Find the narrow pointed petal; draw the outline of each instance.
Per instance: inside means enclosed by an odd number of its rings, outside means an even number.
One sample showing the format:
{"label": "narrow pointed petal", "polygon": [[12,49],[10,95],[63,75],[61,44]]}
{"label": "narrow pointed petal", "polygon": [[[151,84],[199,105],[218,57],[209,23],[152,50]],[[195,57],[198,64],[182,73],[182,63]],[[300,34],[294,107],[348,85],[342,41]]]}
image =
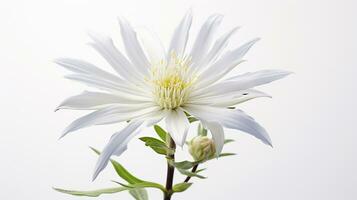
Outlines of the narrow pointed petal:
{"label": "narrow pointed petal", "polygon": [[94,92],[84,91],[83,93],[68,98],[61,103],[57,108],[57,110],[60,109],[65,109],[84,110],[88,110],[99,109],[107,106],[113,104],[134,104],[147,102],[149,101],[142,101],[135,99],[130,99],[130,98],[112,94],[98,92]]}
{"label": "narrow pointed petal", "polygon": [[88,86],[96,88],[101,90],[113,92],[118,91],[118,92],[120,91],[120,87],[116,84],[112,82],[108,81],[104,81],[103,79],[98,79],[94,77],[85,75],[74,74],[68,75],[67,75],[64,77],[70,80],[77,81],[83,83]]}
{"label": "narrow pointed petal", "polygon": [[150,66],[150,64],[138,40],[137,35],[136,33],[128,22],[123,18],[119,19],[120,28],[123,40],[124,45],[128,56],[133,64],[137,69],[140,72],[145,75],[149,74],[148,73],[148,69]]}
{"label": "narrow pointed petal", "polygon": [[113,68],[123,79],[127,79],[129,81],[138,83],[142,82],[143,78],[141,77],[143,77],[136,69],[127,59],[115,46],[111,38],[104,36],[102,36],[96,33],[90,31],[89,36],[93,39],[94,43],[90,43],[90,44],[94,49],[98,51],[99,54],[106,59],[106,60]]}
{"label": "narrow pointed petal", "polygon": [[128,142],[137,134],[139,133],[141,126],[142,128],[143,121],[139,120],[141,121],[135,121],[131,122],[123,129],[112,136],[109,142],[104,149],[100,155],[96,164],[92,180],[94,181],[102,170],[106,167],[112,155],[119,155],[123,152],[124,152],[127,147]]}
{"label": "narrow pointed petal", "polygon": [[98,79],[109,80],[115,82],[122,82],[122,79],[114,75],[99,68],[92,64],[78,59],[64,58],[59,58],[54,61],[54,62],[71,71],[80,74],[84,74],[88,76],[92,76]]}
{"label": "narrow pointed petal", "polygon": [[[149,114],[146,116],[142,116],[142,118],[138,118],[139,120],[142,119],[146,119],[146,126],[149,127],[159,123],[161,121],[167,116],[167,112],[164,110],[161,109],[157,111]],[[150,116],[149,118],[147,117]]]}
{"label": "narrow pointed petal", "polygon": [[[75,59],[65,58],[55,59],[55,63],[56,63],[71,71],[75,73],[75,74],[68,75],[64,76],[69,79],[81,82],[93,87],[103,90],[112,92],[125,90],[129,93],[132,93],[136,91],[141,88],[136,86],[134,87],[126,81],[112,74],[100,69],[97,67],[87,62],[81,60]],[[141,91],[136,93],[142,96],[143,92]]]}
{"label": "narrow pointed petal", "polygon": [[123,145],[123,147],[117,149],[113,154],[115,156],[119,156],[125,151],[129,148],[128,147],[127,145]]}
{"label": "narrow pointed petal", "polygon": [[97,110],[78,119],[74,121],[64,130],[62,135],[61,138],[68,134],[68,133],[79,129],[89,125],[94,124],[101,119],[111,114],[116,112],[117,108],[116,106],[109,106],[102,109]]}
{"label": "narrow pointed petal", "polygon": [[199,63],[201,60],[206,54],[211,45],[213,38],[213,37],[223,18],[223,16],[218,14],[213,14],[215,15],[210,16],[206,21],[199,32],[191,52],[192,60],[193,63]]}
{"label": "narrow pointed petal", "polygon": [[190,9],[188,12],[182,20],[177,28],[176,28],[171,41],[168,54],[175,53],[179,56],[185,55],[184,54],[189,36],[189,32],[192,22],[192,12]]}
{"label": "narrow pointed petal", "polygon": [[285,77],[292,72],[281,70],[262,70],[256,72],[248,73],[234,77],[216,84],[192,93],[193,96],[200,96],[219,95],[223,95],[231,92],[249,89],[258,86],[269,83],[273,81],[278,80]]}
{"label": "narrow pointed petal", "polygon": [[244,95],[239,96],[235,96],[231,101],[225,101],[227,102],[221,101],[223,102],[216,102],[218,103],[213,105],[229,107],[230,106],[234,106],[241,103],[251,100],[256,98],[265,97],[271,98],[271,95],[265,93],[257,90],[251,89],[250,90],[246,90],[246,92],[242,94]]}
{"label": "narrow pointed petal", "polygon": [[225,140],[223,127],[217,122],[205,122],[205,126],[209,129],[212,135],[213,140],[215,145],[216,151],[216,155],[218,156],[222,151],[224,144],[224,140]]}
{"label": "narrow pointed petal", "polygon": [[218,61],[213,64],[207,69],[199,76],[200,84],[199,82],[198,87],[201,87],[210,85],[214,83],[222,78],[239,64],[243,62],[243,58],[244,56],[253,45],[258,41],[259,41],[259,37],[243,45],[235,50],[225,53]]}
{"label": "narrow pointed petal", "polygon": [[257,90],[251,89],[247,89],[249,90],[243,90],[235,92],[227,93],[219,95],[206,96],[202,97],[193,98],[186,103],[192,104],[217,106],[224,107],[234,106],[236,105],[244,102],[250,100],[261,97],[270,97],[271,99],[271,96],[263,92]]}
{"label": "narrow pointed petal", "polygon": [[142,29],[137,29],[138,37],[149,59],[151,64],[156,64],[166,60],[166,52],[164,47],[161,41],[157,35],[152,31],[146,28],[140,28]]}
{"label": "narrow pointed petal", "polygon": [[217,40],[204,58],[193,67],[195,67],[197,72],[199,72],[208,66],[217,59],[223,50],[224,50],[228,43],[231,37],[239,28],[240,27],[236,27],[222,36]]}
{"label": "narrow pointed petal", "polygon": [[264,143],[272,147],[272,143],[270,138],[268,134],[264,128],[257,123],[254,119],[243,112],[243,111],[237,109],[232,111],[232,116],[234,120],[226,120],[222,121],[223,125],[228,128],[240,130],[250,134],[259,139]]}
{"label": "narrow pointed petal", "polygon": [[175,142],[177,146],[183,146],[185,142],[187,134],[189,127],[189,122],[186,115],[185,114],[181,109],[177,108],[176,110],[171,110],[168,114],[166,118],[166,123],[167,129],[169,133]]}
{"label": "narrow pointed petal", "polygon": [[223,126],[227,128],[239,130],[249,134],[255,137],[260,140],[264,143],[268,145],[272,146],[271,140],[268,134],[265,129],[258,124],[253,118],[247,115],[243,111],[236,109],[225,109],[216,107],[208,106],[189,105],[184,107],[187,112],[201,120],[208,121],[214,121],[218,122]]}
{"label": "narrow pointed petal", "polygon": [[58,109],[67,109],[88,110],[97,109],[104,106],[108,106],[108,104],[113,104],[118,103],[120,98],[114,95],[105,93],[95,92],[88,92],[86,91],[82,93],[81,94],[70,97],[64,100],[57,108]]}
{"label": "narrow pointed petal", "polygon": [[144,105],[131,106],[127,105],[123,106],[115,105],[103,108],[86,115],[74,121],[65,129],[61,138],[71,132],[87,127],[94,125],[108,124],[126,121],[131,120],[134,118],[140,117],[142,115],[156,111],[160,109],[151,104],[142,104]]}
{"label": "narrow pointed petal", "polygon": [[118,93],[136,96],[139,98],[147,98],[151,96],[150,92],[142,89],[141,87],[134,87],[134,86],[123,83],[123,84],[102,79],[97,79],[96,77],[84,75],[76,74],[72,74],[74,75],[66,75],[65,78],[83,83],[91,87],[93,87],[97,88],[101,90],[109,91],[114,93]]}

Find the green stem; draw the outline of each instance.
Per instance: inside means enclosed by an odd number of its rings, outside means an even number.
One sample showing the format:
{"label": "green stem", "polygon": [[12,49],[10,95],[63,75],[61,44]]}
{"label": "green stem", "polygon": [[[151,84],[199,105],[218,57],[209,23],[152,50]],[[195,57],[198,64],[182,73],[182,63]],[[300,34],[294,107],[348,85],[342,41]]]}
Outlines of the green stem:
{"label": "green stem", "polygon": [[[173,153],[169,153],[167,156],[167,173],[166,184],[166,188],[167,192],[164,193],[164,200],[170,200],[172,195],[172,188],[173,184],[174,174],[175,169],[170,162],[174,162],[175,158],[175,154]],[[175,143],[172,138],[168,135],[167,136],[167,143],[170,149],[171,149],[175,150],[176,146]]]}

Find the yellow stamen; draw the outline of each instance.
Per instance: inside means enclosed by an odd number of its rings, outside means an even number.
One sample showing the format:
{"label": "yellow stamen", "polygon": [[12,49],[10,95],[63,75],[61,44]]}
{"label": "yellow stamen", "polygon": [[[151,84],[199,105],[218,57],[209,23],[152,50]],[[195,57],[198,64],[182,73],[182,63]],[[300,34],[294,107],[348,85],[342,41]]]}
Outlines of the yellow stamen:
{"label": "yellow stamen", "polygon": [[152,66],[151,71],[151,76],[149,80],[153,85],[153,97],[159,106],[165,109],[174,109],[184,104],[187,99],[192,85],[194,81],[192,74],[189,74],[189,70],[190,60],[187,58],[179,58],[172,52],[169,62],[161,61],[157,64]]}

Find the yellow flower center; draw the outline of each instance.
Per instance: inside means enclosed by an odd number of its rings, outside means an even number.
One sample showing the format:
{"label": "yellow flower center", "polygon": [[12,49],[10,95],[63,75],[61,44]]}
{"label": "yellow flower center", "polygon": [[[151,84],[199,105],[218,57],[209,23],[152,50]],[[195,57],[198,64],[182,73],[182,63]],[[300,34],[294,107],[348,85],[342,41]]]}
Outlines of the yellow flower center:
{"label": "yellow flower center", "polygon": [[184,104],[187,99],[192,85],[194,81],[192,77],[189,73],[189,67],[190,63],[189,59],[185,58],[179,58],[173,53],[170,58],[169,62],[162,61],[159,63],[152,66],[151,71],[151,76],[150,81],[153,85],[153,97],[155,102],[161,107],[165,109],[174,109]]}

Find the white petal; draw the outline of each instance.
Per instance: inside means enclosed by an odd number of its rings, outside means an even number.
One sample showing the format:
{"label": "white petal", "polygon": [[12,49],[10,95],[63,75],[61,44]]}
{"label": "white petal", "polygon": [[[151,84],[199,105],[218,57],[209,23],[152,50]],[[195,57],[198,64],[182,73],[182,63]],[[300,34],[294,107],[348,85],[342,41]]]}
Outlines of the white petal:
{"label": "white petal", "polygon": [[291,74],[292,72],[284,70],[269,69],[267,70],[262,70],[255,72],[250,72],[243,74],[234,76],[226,80],[229,81],[240,81],[243,79],[254,79],[258,82],[254,84],[256,85],[260,85],[264,84],[269,83],[275,80],[280,79],[286,76]]}
{"label": "white petal", "polygon": [[189,35],[189,31],[192,23],[192,12],[190,9],[188,12],[182,20],[177,28],[176,28],[171,41],[168,54],[175,52],[178,56],[183,56],[184,54],[188,39]]}
{"label": "white petal", "polygon": [[270,95],[260,91],[252,89],[248,90],[245,90],[245,93],[242,94],[242,96],[236,96],[230,101],[226,101],[218,102],[215,104],[214,105],[218,106],[222,106],[226,107],[230,106],[234,106],[241,103],[257,98],[263,97],[267,97],[271,98],[271,96]]}
{"label": "white petal", "polygon": [[216,62],[213,64],[200,75],[198,79],[199,81],[197,87],[200,87],[207,86],[219,80],[223,77],[239,64],[243,61],[243,57],[248,51],[259,39],[255,39],[243,45],[237,49],[226,53]]}
{"label": "white petal", "polygon": [[150,63],[152,64],[156,64],[162,61],[166,61],[166,52],[164,47],[158,36],[152,31],[146,28],[139,28],[141,29],[136,29],[139,39],[145,51],[150,59]]}
{"label": "white petal", "polygon": [[[73,80],[79,81],[91,86],[95,87],[99,89],[113,92],[118,91],[132,93],[139,90],[141,87],[131,85],[129,82],[125,81],[118,77],[112,74],[100,69],[92,64],[80,60],[67,58],[61,58],[54,61],[62,66],[71,71],[77,74],[67,75],[66,78]],[[140,91],[136,93],[140,96],[144,96],[142,95],[146,92]]]}
{"label": "white petal", "polygon": [[123,145],[122,147],[117,149],[113,154],[113,155],[118,156],[119,156],[125,151],[128,149],[128,145]]}
{"label": "white petal", "polygon": [[131,122],[122,130],[114,134],[111,138],[109,142],[104,149],[100,155],[98,159],[92,179],[95,180],[99,173],[106,167],[111,156],[115,154],[120,155],[127,147],[128,142],[137,134],[138,134],[141,128],[144,121],[140,120],[139,121],[135,121]]}
{"label": "white petal", "polygon": [[[161,109],[160,111],[156,111],[143,115],[139,118],[134,119],[137,121],[144,120],[145,120],[145,124],[148,128],[149,127],[160,122],[165,116],[165,111],[164,113]],[[127,145],[123,145],[122,147],[117,149],[114,153],[113,155],[120,156],[123,152],[127,150]]]}
{"label": "white petal", "polygon": [[251,117],[245,114],[243,111],[237,109],[232,111],[232,117],[234,119],[229,119],[221,122],[223,125],[228,128],[240,130],[250,134],[261,140],[264,143],[268,145],[272,146],[272,143],[270,138],[268,134],[265,129],[261,126]]}
{"label": "white petal", "polygon": [[189,105],[184,107],[187,112],[201,120],[208,121],[216,121],[220,123],[224,127],[243,131],[261,140],[262,142],[271,146],[271,140],[265,129],[258,124],[254,119],[246,114],[240,110],[236,109],[225,109],[209,106],[205,106]]}
{"label": "white petal", "polygon": [[223,95],[227,93],[237,91],[244,90],[255,87],[261,85],[266,84],[279,79],[283,78],[288,75],[292,73],[287,71],[281,70],[262,70],[256,72],[243,74],[227,80],[205,88],[198,91],[198,90],[192,93],[192,96],[198,96],[202,95],[207,96],[214,94],[212,95]]}
{"label": "white petal", "polygon": [[83,93],[70,97],[65,100],[58,106],[56,110],[61,109],[65,109],[86,110],[91,110],[101,108],[108,106],[108,104],[136,104],[146,102],[144,101],[140,101],[121,96],[112,94],[97,92],[92,92],[84,91]]}
{"label": "white petal", "polygon": [[[97,125],[101,125],[110,124],[118,122],[119,119],[121,123],[123,121],[137,120],[141,120],[145,119],[146,120],[149,116],[151,121],[150,121],[147,123],[151,125],[154,123],[158,121],[160,121],[159,116],[157,116],[155,115],[163,109],[159,107],[156,105],[152,105],[151,103],[151,106],[146,106],[142,108],[139,108],[139,110],[133,111],[135,110],[125,113],[126,112],[116,113],[110,116],[108,116],[107,121],[107,122],[98,123]],[[129,118],[130,119],[123,120],[121,120],[125,118]]]}
{"label": "white petal", "polygon": [[257,90],[251,89],[247,90],[243,90],[235,92],[227,93],[220,95],[216,95],[200,97],[190,99],[187,103],[191,104],[206,105],[218,106],[223,107],[227,107],[236,105],[240,103],[242,103],[249,100],[261,97],[271,97],[271,96],[263,92]]}
{"label": "white petal", "polygon": [[200,70],[205,68],[207,67],[218,58],[222,51],[224,50],[228,43],[230,38],[238,29],[238,27],[236,27],[222,36],[217,40],[213,46],[209,51],[207,55],[198,63],[195,66],[197,72],[200,72]]}
{"label": "white petal", "polygon": [[131,61],[134,65],[142,74],[147,75],[148,73],[148,69],[150,66],[150,64],[146,57],[144,52],[138,40],[136,33],[127,21],[123,18],[122,17],[119,21],[120,24],[122,37],[123,41],[127,54]]}
{"label": "white petal", "polygon": [[73,74],[75,75],[66,75],[65,78],[83,83],[91,87],[93,87],[102,90],[112,92],[121,91],[119,90],[120,88],[115,84],[111,83],[107,81],[100,81],[103,79],[95,79],[94,77],[81,75]]}
{"label": "white petal", "polygon": [[122,84],[102,79],[98,79],[95,77],[84,75],[79,74],[75,74],[73,75],[66,75],[65,78],[83,83],[89,86],[108,91],[115,93],[117,93],[129,95],[136,96],[139,98],[147,98],[151,96],[150,91],[145,90],[140,87],[135,87],[131,85],[127,84]]}
{"label": "white petal", "polygon": [[185,142],[187,134],[189,127],[189,122],[186,115],[185,114],[180,108],[175,109],[177,110],[171,110],[166,118],[166,127],[169,133],[175,142],[177,146],[183,146]]}
{"label": "white petal", "polygon": [[223,16],[221,15],[216,14],[209,17],[201,28],[201,29],[197,36],[191,52],[192,60],[193,63],[196,64],[200,62],[202,58],[207,52],[210,47],[212,42],[213,36],[215,33],[223,18]]}
{"label": "white petal", "polygon": [[164,110],[159,110],[148,114],[147,116],[142,116],[142,118],[137,118],[140,119],[146,119],[146,124],[147,126],[151,126],[157,124],[164,118],[167,116],[167,112]]}
{"label": "white petal", "polygon": [[94,43],[89,44],[100,53],[113,68],[121,77],[132,82],[141,83],[143,79],[143,77],[136,69],[125,57],[115,46],[111,38],[99,35],[99,34],[90,31],[89,36],[93,39]]}
{"label": "white petal", "polygon": [[154,111],[158,111],[160,108],[156,107],[151,104],[145,104],[132,106],[127,105],[123,106],[115,105],[106,107],[86,115],[74,121],[65,129],[61,138],[69,133],[77,130],[83,128],[94,125],[108,124],[120,122],[127,121],[145,114],[150,113]]}
{"label": "white petal", "polygon": [[221,153],[224,145],[224,140],[225,140],[223,127],[217,122],[212,121],[210,122],[204,122],[206,127],[209,129],[212,135],[213,140],[215,144],[216,152],[217,156]]}
{"label": "white petal", "polygon": [[109,80],[113,82],[122,82],[122,80],[118,77],[112,74],[100,69],[92,64],[81,60],[68,58],[60,58],[53,61],[56,63],[73,72],[81,74],[89,75],[97,78],[98,79]]}

